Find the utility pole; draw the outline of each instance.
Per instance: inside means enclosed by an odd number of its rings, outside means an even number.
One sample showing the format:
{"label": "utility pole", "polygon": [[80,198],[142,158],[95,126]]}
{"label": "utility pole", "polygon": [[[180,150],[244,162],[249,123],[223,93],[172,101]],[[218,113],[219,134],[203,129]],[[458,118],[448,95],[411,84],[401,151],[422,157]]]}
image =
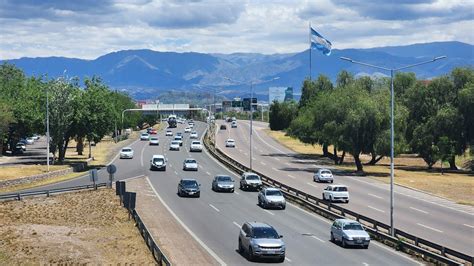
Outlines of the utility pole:
{"label": "utility pole", "polygon": [[48,86],[46,93],[47,98],[46,101],[46,129],[47,147],[47,170],[49,174],[50,168],[50,139],[49,120],[49,88]]}

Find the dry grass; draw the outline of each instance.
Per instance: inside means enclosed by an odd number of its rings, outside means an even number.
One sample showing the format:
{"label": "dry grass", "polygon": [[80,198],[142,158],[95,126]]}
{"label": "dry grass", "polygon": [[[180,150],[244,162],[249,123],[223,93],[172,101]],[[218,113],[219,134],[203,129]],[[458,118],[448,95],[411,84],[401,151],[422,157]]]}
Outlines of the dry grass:
{"label": "dry grass", "polygon": [[[45,165],[20,165],[18,166],[9,166],[1,167],[0,170],[0,181],[4,181],[6,180],[17,179],[20,172],[22,176],[29,176],[47,173],[47,166]],[[53,165],[51,166],[50,167],[50,171],[54,171],[68,168],[68,166],[66,165]]]}
{"label": "dry grass", "polygon": [[[434,166],[434,170],[428,171],[426,165],[422,159],[412,155],[402,155],[394,159],[395,169],[395,183],[401,185],[417,189],[443,197],[450,199],[461,204],[474,205],[474,175],[465,171],[452,172],[441,174],[439,162]],[[285,135],[283,131],[275,131],[265,130],[268,134],[280,143],[290,149],[298,153],[321,156],[322,154],[322,148],[319,144],[314,146],[302,143],[298,140]],[[364,165],[364,171],[370,177],[380,181],[388,183],[390,171],[389,164],[389,158],[384,158],[375,166]],[[336,168],[351,171],[355,171],[355,165],[352,156],[346,154],[344,165],[332,166]],[[456,158],[460,165],[464,164],[464,161],[472,159],[468,156]],[[363,162],[369,161],[369,156],[364,155],[360,157]],[[333,148],[331,146],[328,151],[332,152]]]}
{"label": "dry grass", "polygon": [[50,197],[31,198],[20,201],[4,202],[0,204],[0,265],[43,265],[47,264],[62,265],[154,265],[153,258],[133,222],[129,220],[125,209],[118,204],[118,200],[113,190],[109,189],[100,189],[96,191],[86,191],[57,195]]}
{"label": "dry grass", "polygon": [[80,176],[86,174],[83,172],[78,172],[74,173],[70,173],[65,175],[49,178],[42,180],[30,183],[28,183],[2,188],[0,188],[0,193],[6,193],[18,191],[32,188],[51,184],[69,180]]}

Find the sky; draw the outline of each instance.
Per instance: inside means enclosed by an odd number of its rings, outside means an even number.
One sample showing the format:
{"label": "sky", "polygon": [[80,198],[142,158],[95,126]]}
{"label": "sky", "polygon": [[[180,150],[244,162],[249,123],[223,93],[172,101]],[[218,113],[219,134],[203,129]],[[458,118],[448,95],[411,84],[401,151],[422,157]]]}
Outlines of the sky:
{"label": "sky", "polygon": [[160,51],[216,53],[234,53],[239,52],[273,54],[299,52],[309,48],[309,22],[321,34],[333,43],[333,49],[381,47],[440,41],[457,41],[474,44],[474,0],[280,0],[113,0],[0,0],[0,59],[11,59],[25,57],[61,56],[88,59],[94,59],[109,52],[131,49],[149,49]]}

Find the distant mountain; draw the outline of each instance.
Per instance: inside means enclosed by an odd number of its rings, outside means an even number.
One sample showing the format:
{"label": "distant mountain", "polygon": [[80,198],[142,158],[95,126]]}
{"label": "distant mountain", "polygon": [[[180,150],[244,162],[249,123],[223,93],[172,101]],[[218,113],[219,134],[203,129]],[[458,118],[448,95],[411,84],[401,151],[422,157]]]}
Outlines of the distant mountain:
{"label": "distant mountain", "polygon": [[[244,97],[249,95],[251,81],[257,96],[262,100],[267,100],[268,86],[292,86],[296,94],[300,93],[302,81],[309,76],[309,55],[308,50],[299,53],[266,55],[253,53],[216,54],[161,52],[149,50],[125,50],[107,54],[94,60],[87,60],[58,57],[34,58],[22,58],[7,61],[24,70],[27,75],[46,75],[51,78],[63,75],[83,77],[101,76],[106,83],[113,88],[126,91],[137,99],[154,99],[165,91],[175,91],[218,92],[222,96],[233,97],[237,96]],[[333,50],[331,56],[325,56],[316,50],[312,53],[312,77],[322,74],[329,76],[334,82],[340,70],[345,69],[358,76],[368,75],[373,76],[387,75],[389,73],[340,60],[342,56],[376,65],[392,68],[411,64],[442,55],[448,56],[448,58],[434,63],[406,70],[415,72],[418,78],[430,78],[448,73],[456,66],[474,66],[474,45],[458,42],[435,42],[402,46],[384,47],[365,49],[351,49]]]}

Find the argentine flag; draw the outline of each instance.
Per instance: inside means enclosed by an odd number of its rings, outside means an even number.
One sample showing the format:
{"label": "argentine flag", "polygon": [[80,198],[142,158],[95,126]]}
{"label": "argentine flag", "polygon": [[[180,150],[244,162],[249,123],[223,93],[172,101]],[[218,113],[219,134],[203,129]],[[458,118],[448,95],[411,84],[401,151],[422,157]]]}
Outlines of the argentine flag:
{"label": "argentine flag", "polygon": [[331,54],[331,49],[332,45],[330,41],[326,39],[321,35],[317,32],[311,27],[310,29],[311,31],[311,49],[316,49],[322,51],[323,53],[324,54],[328,56]]}

